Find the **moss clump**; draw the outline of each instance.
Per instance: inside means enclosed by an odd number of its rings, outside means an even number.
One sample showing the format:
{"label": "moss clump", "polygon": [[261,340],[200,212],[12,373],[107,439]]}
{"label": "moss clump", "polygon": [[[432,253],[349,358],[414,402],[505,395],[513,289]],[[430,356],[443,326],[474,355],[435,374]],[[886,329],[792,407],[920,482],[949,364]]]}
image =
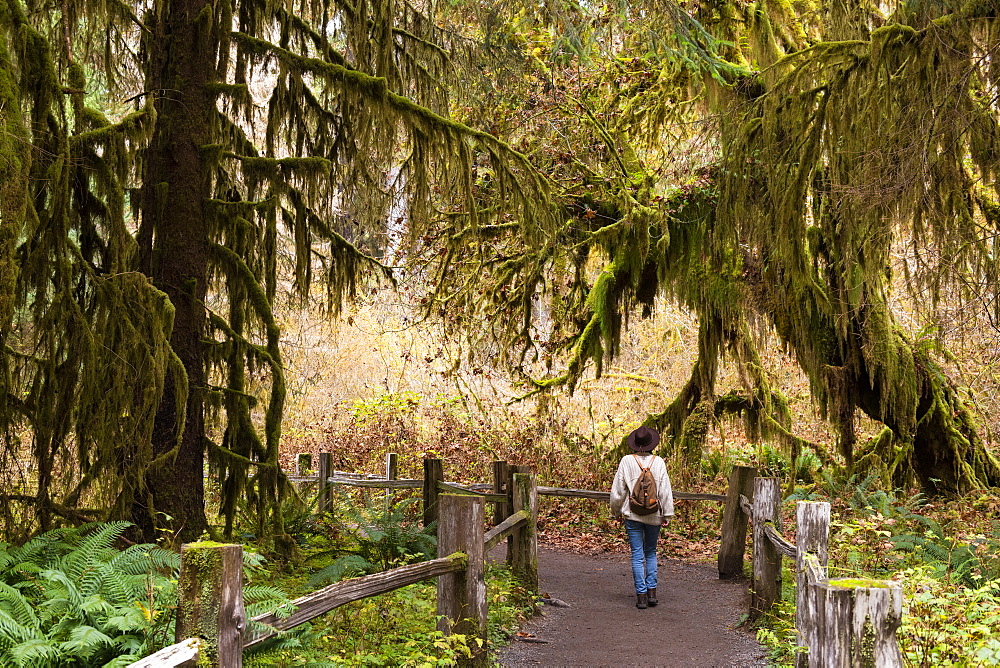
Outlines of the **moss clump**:
{"label": "moss clump", "polygon": [[878,580],[862,578],[839,578],[837,579],[828,580],[827,584],[832,587],[852,589],[867,588],[878,588],[883,589],[893,587],[892,583],[884,580]]}

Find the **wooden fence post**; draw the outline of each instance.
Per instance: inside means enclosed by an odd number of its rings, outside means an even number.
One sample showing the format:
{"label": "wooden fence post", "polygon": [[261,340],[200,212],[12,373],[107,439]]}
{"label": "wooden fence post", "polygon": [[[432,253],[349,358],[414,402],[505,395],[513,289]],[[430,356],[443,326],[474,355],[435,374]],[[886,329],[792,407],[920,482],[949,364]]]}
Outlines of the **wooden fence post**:
{"label": "wooden fence post", "polygon": [[312,470],[312,453],[299,453],[296,455],[295,466],[295,476],[307,476],[311,474]]}
{"label": "wooden fence post", "polygon": [[216,668],[242,668],[243,637],[246,621],[242,590],[242,547],[238,545],[227,545],[210,542],[198,542],[183,545],[181,551],[181,566],[178,584],[178,602],[175,638],[177,642],[194,637],[203,640],[199,655],[199,664]]}
{"label": "wooden fence post", "polygon": [[[387,481],[397,480],[398,472],[398,458],[397,453],[390,452],[386,454],[385,476]],[[392,494],[392,489],[386,489],[385,494],[385,500],[386,514],[388,515],[390,509]]]}
{"label": "wooden fence post", "polygon": [[529,511],[530,517],[526,525],[514,530],[508,552],[508,563],[514,573],[528,590],[535,592],[539,591],[536,523],[538,511],[536,479],[534,473],[516,473],[513,477],[513,498],[512,511],[517,512],[521,510]]}
{"label": "wooden fence post", "polygon": [[809,622],[815,627],[810,631],[815,643],[809,647],[808,664],[811,668],[847,668],[857,666],[867,668],[900,668],[903,664],[895,633],[901,623],[902,595],[900,585],[891,582],[867,581],[868,586],[860,586],[857,579],[827,580],[810,586],[818,603],[817,617]]}
{"label": "wooden fence post", "polygon": [[[494,494],[504,494],[508,492],[506,487],[509,476],[509,464],[505,461],[497,460],[492,463],[493,483],[493,488],[492,490]],[[511,514],[509,504],[498,502],[494,504],[494,524],[499,524]]]}
{"label": "wooden fence post", "polygon": [[[526,465],[519,465],[507,464],[506,473],[505,491],[507,499],[506,506],[506,517],[516,512],[514,505],[514,474],[528,474],[532,473],[531,467]],[[509,566],[512,565],[515,536],[512,532],[507,539],[506,561]]]}
{"label": "wooden fence post", "polygon": [[846,662],[850,652],[849,633],[851,609],[850,590],[842,588],[832,588],[825,581],[810,585],[815,589],[814,598],[817,603],[817,614],[810,622],[814,628],[809,631],[815,643],[809,648],[808,665],[812,667],[847,668],[851,665]]}
{"label": "wooden fence post", "polygon": [[[437,483],[443,481],[443,464],[441,459],[433,458],[425,458],[423,462],[423,522],[426,528],[439,519],[438,508],[439,491]],[[442,556],[440,548],[438,554]]]}
{"label": "wooden fence post", "polygon": [[436,500],[440,508],[439,521],[439,555],[445,556],[461,551],[468,556],[465,570],[439,576],[437,580],[437,600],[438,630],[446,634],[465,634],[474,655],[466,661],[460,661],[460,665],[487,666],[488,662],[485,645],[486,635],[487,613],[484,555],[484,503],[482,499],[471,495],[443,494]]}
{"label": "wooden fence post", "polygon": [[329,512],[332,507],[332,488],[328,480],[331,477],[333,469],[333,462],[331,453],[320,452],[319,455],[318,470],[319,478],[318,482],[319,490],[319,501],[318,508],[319,512]]}
{"label": "wooden fence post", "polygon": [[810,578],[806,563],[808,554],[814,555],[819,568],[819,577],[826,580],[826,568],[828,561],[828,540],[830,517],[830,504],[826,502],[800,501],[796,504],[796,625],[799,636],[798,646],[807,648],[806,652],[799,652],[796,657],[796,668],[805,668],[809,663],[809,656],[816,645],[816,633],[819,627],[816,621],[820,613],[815,588],[810,586]]}
{"label": "wooden fence post", "polygon": [[740,506],[740,495],[742,494],[752,501],[754,490],[753,482],[757,474],[756,467],[734,466],[730,476],[729,485],[722,519],[720,548],[718,558],[719,579],[728,579],[741,577],[743,573],[747,526],[749,518]]}
{"label": "wooden fence post", "polygon": [[772,521],[776,529],[780,530],[780,481],[776,478],[756,478],[754,482],[753,517],[753,580],[751,584],[751,597],[750,619],[755,620],[768,611],[781,596],[781,555],[764,532],[765,521]]}

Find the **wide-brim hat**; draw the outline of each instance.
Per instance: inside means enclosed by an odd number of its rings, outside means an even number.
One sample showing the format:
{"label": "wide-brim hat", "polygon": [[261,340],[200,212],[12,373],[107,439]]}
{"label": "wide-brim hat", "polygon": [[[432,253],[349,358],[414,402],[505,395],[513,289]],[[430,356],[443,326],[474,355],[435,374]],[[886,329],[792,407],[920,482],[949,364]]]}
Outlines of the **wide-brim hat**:
{"label": "wide-brim hat", "polygon": [[630,449],[636,452],[650,452],[657,446],[660,440],[660,435],[656,430],[641,426],[628,435],[627,442]]}

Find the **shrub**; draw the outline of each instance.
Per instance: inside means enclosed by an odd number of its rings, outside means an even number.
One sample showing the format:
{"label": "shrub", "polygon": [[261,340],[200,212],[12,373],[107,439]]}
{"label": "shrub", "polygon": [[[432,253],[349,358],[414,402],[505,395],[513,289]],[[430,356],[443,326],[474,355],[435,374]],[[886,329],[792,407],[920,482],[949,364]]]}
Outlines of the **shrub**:
{"label": "shrub", "polygon": [[1000,641],[995,632],[1000,622],[1000,580],[987,581],[976,587],[957,587],[936,578],[933,567],[923,567],[899,573],[904,589],[904,607],[903,624],[897,633],[906,664],[923,667],[985,665],[1000,665]]}
{"label": "shrub", "polygon": [[436,587],[432,581],[413,585],[379,596],[371,597],[342,606],[312,622],[300,637],[285,646],[248,659],[247,667],[324,666],[453,666],[461,659],[471,656],[469,639],[461,635],[447,636],[436,630]]}

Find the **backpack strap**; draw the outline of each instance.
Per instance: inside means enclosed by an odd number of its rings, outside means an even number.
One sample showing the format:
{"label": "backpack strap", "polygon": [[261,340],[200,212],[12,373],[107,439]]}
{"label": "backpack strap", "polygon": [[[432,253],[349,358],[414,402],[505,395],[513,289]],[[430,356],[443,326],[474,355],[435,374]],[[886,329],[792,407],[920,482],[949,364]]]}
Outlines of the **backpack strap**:
{"label": "backpack strap", "polygon": [[644,467],[641,461],[636,453],[632,453],[634,458],[635,458],[638,465],[642,471],[648,471],[655,462],[655,456],[649,467]]}

